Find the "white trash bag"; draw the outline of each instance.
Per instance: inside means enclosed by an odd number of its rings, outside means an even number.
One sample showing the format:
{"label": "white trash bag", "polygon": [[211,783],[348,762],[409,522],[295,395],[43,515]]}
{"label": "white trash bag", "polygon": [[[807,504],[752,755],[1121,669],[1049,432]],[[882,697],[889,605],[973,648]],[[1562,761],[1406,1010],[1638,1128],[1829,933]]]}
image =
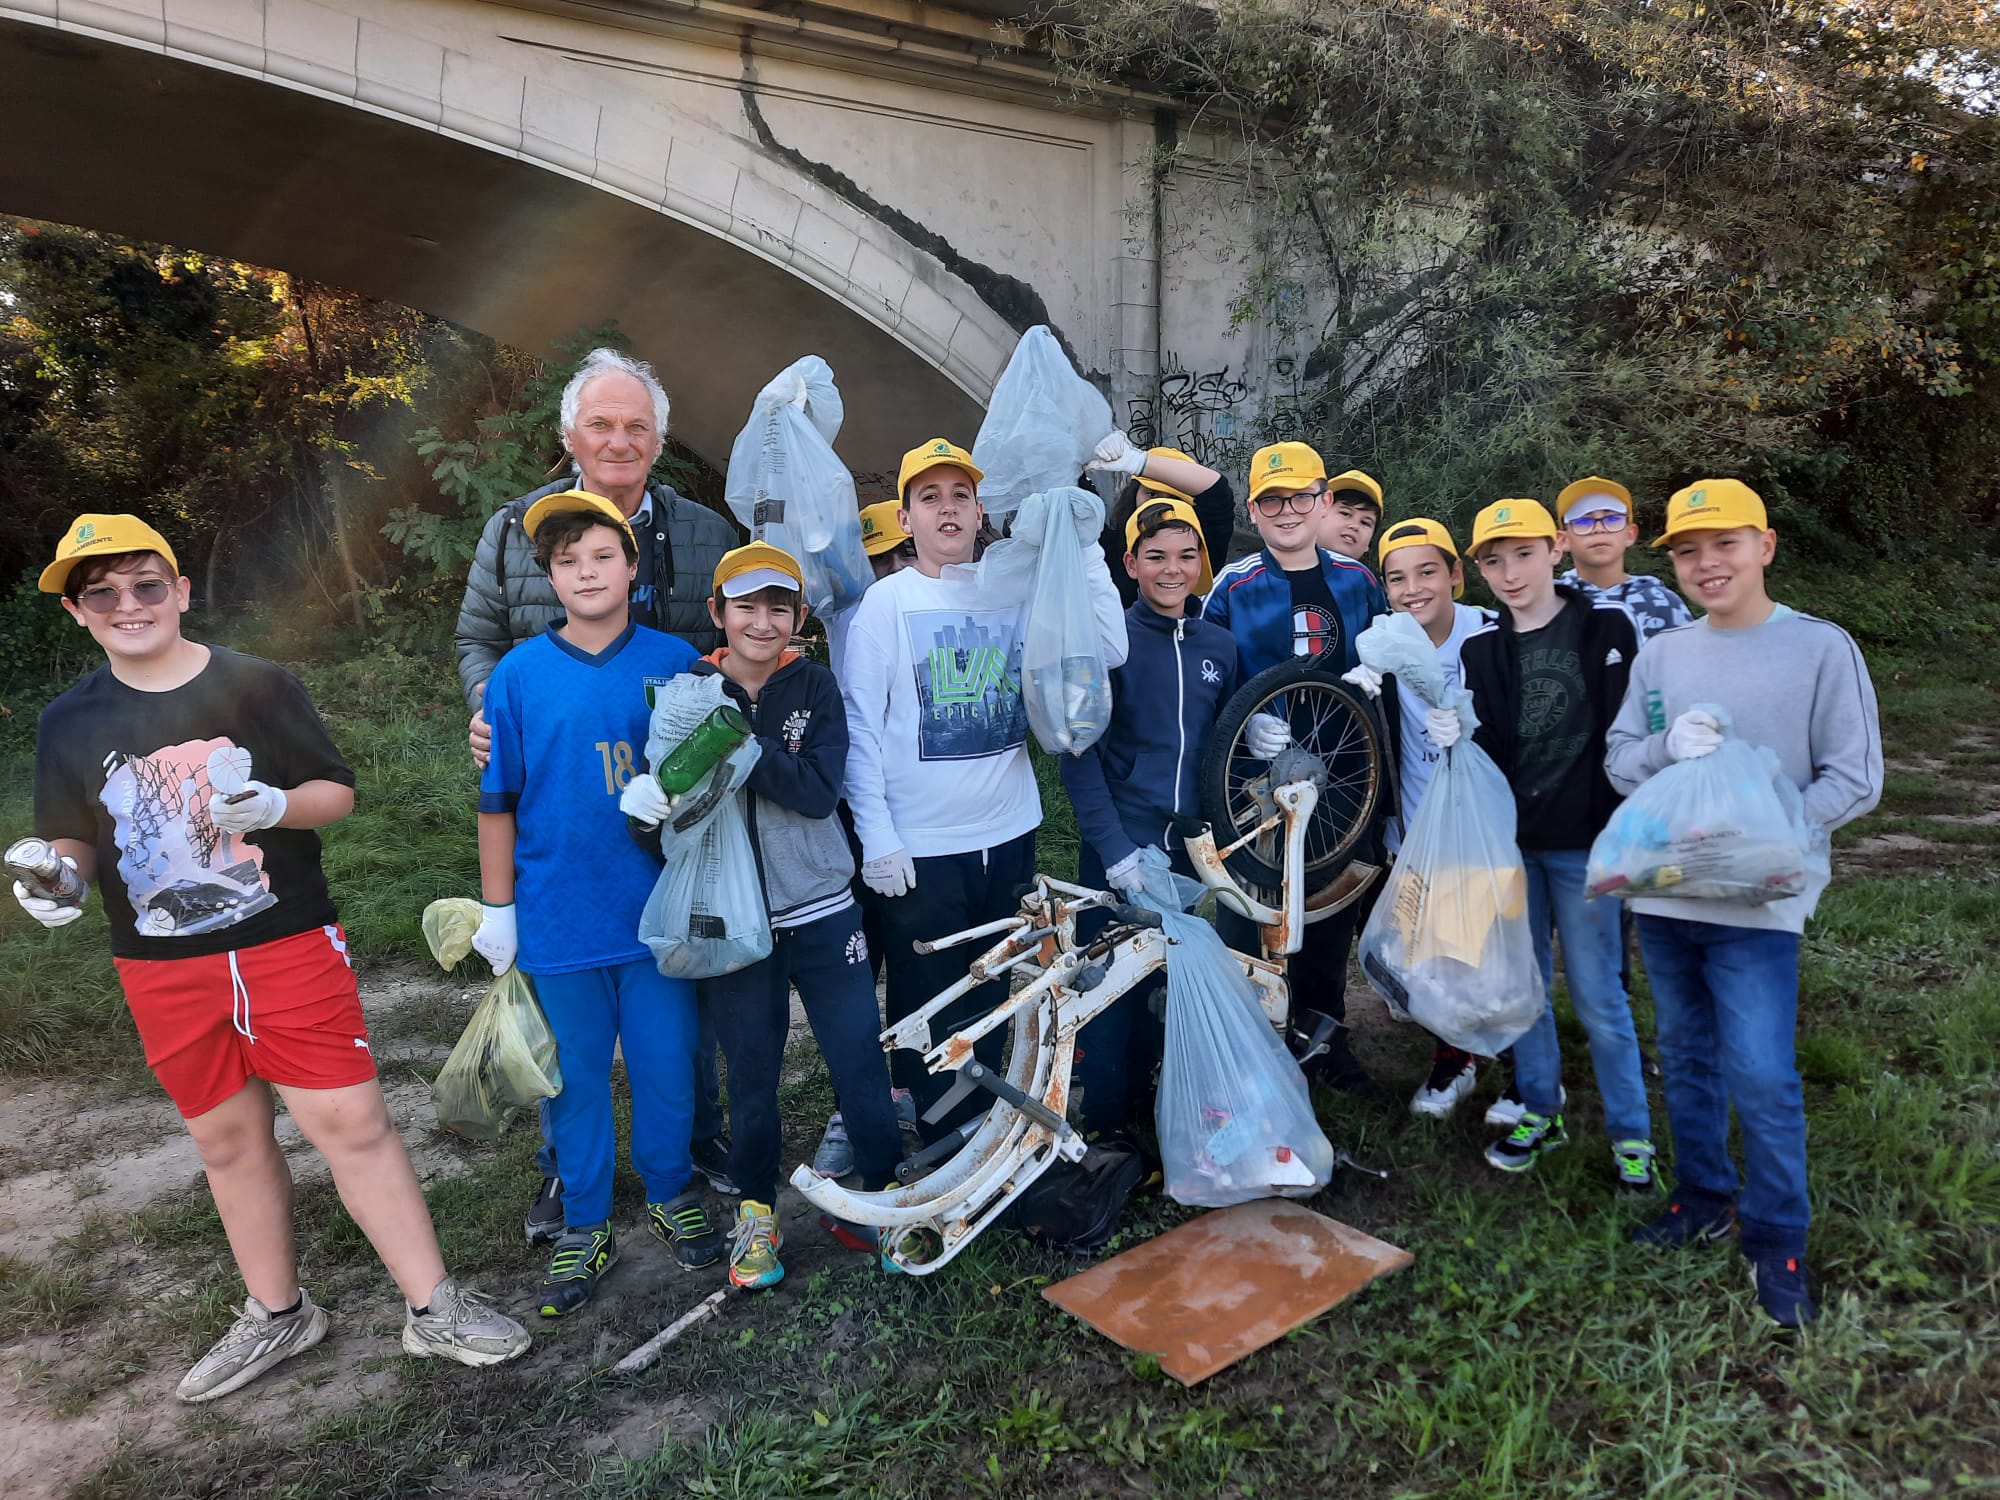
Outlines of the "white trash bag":
{"label": "white trash bag", "polygon": [[1527,914],[1525,869],[1517,846],[1514,797],[1503,773],[1471,737],[1477,722],[1469,692],[1445,693],[1443,675],[1423,628],[1409,615],[1382,616],[1357,639],[1357,650],[1365,664],[1398,677],[1399,686],[1432,706],[1456,709],[1463,727],[1460,740],[1445,752],[1415,812],[1405,809],[1406,829],[1401,849],[1359,940],[1359,959],[1369,984],[1398,1019],[1413,1021],[1449,1045],[1483,1056],[1495,1056],[1525,1035],[1541,1015],[1547,1000]]}
{"label": "white trash bag", "polygon": [[731,447],[724,497],[737,518],[756,537],[791,553],[800,562],[806,604],[822,616],[855,603],[874,577],[861,538],[858,503],[853,478],[832,447],[844,417],[844,406],[826,360],[808,355],[787,367],[758,393],[749,419]]}
{"label": "white trash bag", "polygon": [[1192,916],[1163,912],[1162,923],[1169,942],[1164,1058],[1156,1105],[1156,1125],[1168,1197],[1188,1206],[1223,1207],[1268,1196],[1309,1196],[1332,1179],[1334,1150],[1315,1120],[1306,1079],[1265,1015],[1238,961],[1207,922]]}
{"label": "white trash bag", "polygon": [[1098,442],[1114,427],[1109,403],[1101,392],[1075,370],[1052,331],[1039,324],[1023,335],[995,387],[972,449],[973,462],[984,472],[978,496],[986,512],[998,522],[1013,512],[1032,494],[1076,485]]}

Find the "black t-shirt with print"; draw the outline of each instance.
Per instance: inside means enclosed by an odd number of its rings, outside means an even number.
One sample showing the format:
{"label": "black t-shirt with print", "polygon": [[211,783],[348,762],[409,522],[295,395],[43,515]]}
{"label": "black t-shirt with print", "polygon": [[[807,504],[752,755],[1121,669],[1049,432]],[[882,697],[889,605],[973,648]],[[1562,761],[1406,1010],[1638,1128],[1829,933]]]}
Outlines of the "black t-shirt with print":
{"label": "black t-shirt with print", "polygon": [[1514,775],[1520,847],[1532,849],[1587,848],[1593,768],[1590,756],[1594,718],[1587,697],[1581,658],[1582,629],[1587,610],[1564,608],[1548,625],[1513,637],[1519,668],[1520,697]]}
{"label": "black t-shirt with print", "polygon": [[281,666],[214,646],[209,662],[189,683],[165,692],[140,691],[118,681],[107,665],[61,695],[41,714],[34,785],[37,835],[83,841],[97,848],[97,883],[110,924],[114,956],[167,959],[209,955],[272,941],[336,921],[314,831],[273,828],[246,835],[225,835],[208,818],[210,756],[235,746],[249,753],[253,778],[284,789],[317,779],[353,785],[354,779],[301,683]]}
{"label": "black t-shirt with print", "polygon": [[1293,655],[1303,657],[1331,656],[1337,665],[1343,658],[1343,645],[1340,613],[1323,568],[1316,561],[1301,571],[1285,571],[1292,602]]}

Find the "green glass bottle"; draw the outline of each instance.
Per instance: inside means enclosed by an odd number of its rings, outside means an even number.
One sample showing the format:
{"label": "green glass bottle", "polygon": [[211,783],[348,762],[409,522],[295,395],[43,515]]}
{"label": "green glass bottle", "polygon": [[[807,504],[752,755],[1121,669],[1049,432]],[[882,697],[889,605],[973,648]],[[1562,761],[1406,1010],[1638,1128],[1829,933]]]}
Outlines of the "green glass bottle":
{"label": "green glass bottle", "polygon": [[700,783],[719,762],[744,743],[751,733],[749,721],[734,706],[722,705],[713,710],[666,757],[655,773],[660,786],[670,796],[683,795]]}

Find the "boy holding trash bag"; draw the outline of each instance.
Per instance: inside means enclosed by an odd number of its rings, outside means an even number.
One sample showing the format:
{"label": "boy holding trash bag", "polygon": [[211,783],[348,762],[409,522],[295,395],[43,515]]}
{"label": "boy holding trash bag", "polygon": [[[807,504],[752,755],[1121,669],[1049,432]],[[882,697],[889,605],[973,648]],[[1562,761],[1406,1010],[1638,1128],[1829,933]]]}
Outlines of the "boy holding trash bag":
{"label": "boy holding trash bag", "polygon": [[[915,544],[915,564],[873,583],[853,612],[844,654],[843,692],[851,737],[845,790],[863,848],[862,880],[882,902],[888,1017],[895,1022],[965,975],[963,953],[916,954],[912,944],[1001,918],[1017,909],[1021,888],[1032,879],[1041,801],[1026,743],[1028,720],[1021,687],[1026,607],[987,601],[977,580],[953,568],[971,562],[983,512],[976,490],[983,475],[967,451],[939,437],[907,452],[899,468],[900,524]],[[1093,523],[1091,535],[1079,538],[1088,599],[1106,668],[1116,668],[1126,656],[1125,625]],[[929,1074],[917,1054],[899,1048],[891,1062],[896,1081],[914,1092],[920,1114],[936,1103],[952,1081]],[[995,1005],[1005,992],[1004,980],[968,992],[932,1025],[940,1036]],[[979,1093],[922,1127],[932,1141],[982,1113],[990,1098]],[[979,1060],[1000,1069],[1005,1027],[976,1044]]]}
{"label": "boy holding trash bag", "polygon": [[609,501],[574,490],[536,501],[522,522],[566,612],[543,635],[518,646],[498,662],[484,696],[494,747],[482,777],[478,818],[483,917],[473,945],[500,974],[516,962],[531,976],[555,1039],[564,1087],[550,1102],[550,1124],[563,1174],[565,1231],[557,1241],[539,1293],[541,1315],[557,1318],[587,1303],[618,1254],[609,1222],[616,1146],[610,1083],[614,1049],[622,1050],[632,1094],[632,1157],[646,1188],[648,1225],[687,1267],[707,1266],[721,1256],[721,1236],[690,1176],[697,1013],[692,982],[664,977],[636,932],[660,864],[627,835],[620,794],[646,779],[633,760],[648,731],[649,692],[695,664],[695,650],[680,639],[633,623],[626,603],[638,551],[628,523]]}
{"label": "boy holding trash bag", "polygon": [[[715,571],[709,609],[728,643],[694,666],[696,675],[717,675],[763,745],[742,792],[772,938],[770,955],[742,969],[699,982],[727,1059],[732,1132],[731,1176],[741,1189],[729,1259],[730,1282],[750,1290],[776,1284],[784,1275],[775,1205],[782,1144],[778,1092],[789,1028],[791,991],[795,985],[834,1085],[865,1192],[889,1187],[901,1157],[900,1132],[879,1037],[880,1024],[861,911],[850,887],[855,867],[844,830],[834,815],[848,758],[847,718],[832,672],[788,649],[805,614],[801,569],[788,552],[757,541],[725,555]],[[663,819],[670,811],[663,791],[641,821]]]}
{"label": "boy holding trash bag", "polygon": [[[1659,897],[1631,901],[1653,996],[1677,1182],[1668,1209],[1633,1235],[1640,1242],[1677,1247],[1713,1241],[1738,1229],[1761,1307],[1780,1325],[1798,1326],[1818,1315],[1803,1257],[1809,1219],[1803,1095],[1794,1055],[1800,935],[1819,893],[1810,887],[1801,895],[1761,904]],[[1736,737],[1775,753],[1786,777],[1799,788],[1807,822],[1829,831],[1873,809],[1882,792],[1883,766],[1875,693],[1861,653],[1844,629],[1773,601],[1765,581],[1777,544],[1760,496],[1735,479],[1706,479],[1674,494],[1659,545],[1669,550],[1681,588],[1707,611],[1706,618],[1655,636],[1633,669],[1631,685],[1607,739],[1606,768],[1613,784],[1627,793],[1675,763],[1706,756],[1723,741],[1716,718],[1695,705],[1724,707]],[[1728,1143],[1732,1104],[1743,1132],[1744,1169],[1740,1198]]]}
{"label": "boy holding trash bag", "polygon": [[[1263,547],[1229,565],[1218,575],[1202,606],[1202,617],[1225,628],[1236,638],[1243,680],[1293,657],[1314,658],[1336,677],[1359,666],[1354,641],[1386,604],[1379,582],[1365,565],[1331,552],[1318,543],[1326,499],[1326,470],[1318,452],[1302,442],[1284,442],[1260,449],[1251,460],[1247,507]],[[1358,901],[1331,917],[1305,926],[1301,948],[1288,963],[1295,1009],[1310,1008],[1344,1023],[1347,967],[1365,903]],[[1351,1093],[1372,1093],[1375,1083],[1352,1053],[1344,1024],[1312,1071],[1333,1087]],[[1258,714],[1245,727],[1245,748],[1266,759],[1281,753],[1290,742],[1290,725],[1277,715]],[[1226,912],[1224,932],[1233,945],[1256,949],[1247,921]]]}
{"label": "boy holding trash bag", "polygon": [[[1113,717],[1107,733],[1079,754],[1062,756],[1059,767],[1082,835],[1079,882],[1094,889],[1108,885],[1131,900],[1144,890],[1143,853],[1190,877],[1195,874],[1174,824],[1199,817],[1198,776],[1213,725],[1238,684],[1237,642],[1225,629],[1186,610],[1212,583],[1203,530],[1189,502],[1157,495],[1141,503],[1127,522],[1123,562],[1140,595],[1126,613],[1129,655],[1112,673]],[[1073,1081],[1080,1098],[1078,1121],[1086,1134],[1122,1131],[1131,1103],[1161,1059],[1162,1032],[1150,1012],[1151,998],[1165,981],[1164,974],[1113,1003],[1080,1032]],[[1094,938],[1106,924],[1108,914],[1093,910],[1079,919],[1078,941]]]}
{"label": "boy holding trash bag", "polygon": [[35,774],[35,847],[8,850],[15,897],[34,920],[53,930],[80,917],[93,880],[101,885],[117,972],[150,1064],[193,1136],[249,1297],[230,1328],[178,1384],[180,1400],[205,1403],[234,1391],[325,1337],[330,1320],[299,1283],[292,1238],[290,1170],[273,1134],[273,1088],[330,1167],[342,1200],[389,1270],[407,1303],[403,1350],[480,1366],[514,1358],[530,1346],[526,1331],[447,1276],[422,1191],[383,1101],[346,943],[327,890],[317,833],[352,810],[354,779],[299,681],[274,664],[184,638],[180,623],[191,596],[168,542],[134,515],[85,514],[74,521],[38,582],[104,650],[107,665],[52,701],[40,719]]}
{"label": "boy holding trash bag", "polygon": [[[1559,933],[1571,1002],[1589,1040],[1619,1187],[1644,1192],[1654,1185],[1650,1118],[1633,1018],[1620,975],[1622,944],[1618,911],[1607,903],[1586,901],[1584,883],[1589,847],[1620,800],[1603,773],[1604,735],[1622,700],[1638,643],[1630,618],[1617,604],[1597,601],[1554,580],[1560,546],[1555,521],[1537,500],[1497,500],[1476,516],[1470,552],[1501,607],[1497,621],[1469,638],[1462,648],[1463,675],[1480,721],[1474,736],[1512,785],[1536,951],[1545,986],[1553,983],[1553,936]],[[1523,1113],[1510,1133],[1486,1149],[1487,1163],[1509,1174],[1529,1171],[1541,1154],[1567,1143],[1554,1012],[1545,1005],[1541,1019],[1513,1048]],[[1447,749],[1461,733],[1456,714],[1436,709],[1426,717],[1431,742]]]}

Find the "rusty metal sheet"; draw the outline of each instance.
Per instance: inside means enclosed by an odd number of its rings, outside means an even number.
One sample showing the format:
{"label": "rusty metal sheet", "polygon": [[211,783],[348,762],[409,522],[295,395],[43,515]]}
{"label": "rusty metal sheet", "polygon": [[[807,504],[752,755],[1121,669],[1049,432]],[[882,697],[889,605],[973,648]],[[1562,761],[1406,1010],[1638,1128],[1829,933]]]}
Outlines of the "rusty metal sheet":
{"label": "rusty metal sheet", "polygon": [[1044,1290],[1044,1296],[1126,1348],[1156,1356],[1164,1372],[1191,1386],[1308,1322],[1373,1281],[1411,1263],[1410,1253],[1286,1199],[1265,1199],[1212,1212]]}

